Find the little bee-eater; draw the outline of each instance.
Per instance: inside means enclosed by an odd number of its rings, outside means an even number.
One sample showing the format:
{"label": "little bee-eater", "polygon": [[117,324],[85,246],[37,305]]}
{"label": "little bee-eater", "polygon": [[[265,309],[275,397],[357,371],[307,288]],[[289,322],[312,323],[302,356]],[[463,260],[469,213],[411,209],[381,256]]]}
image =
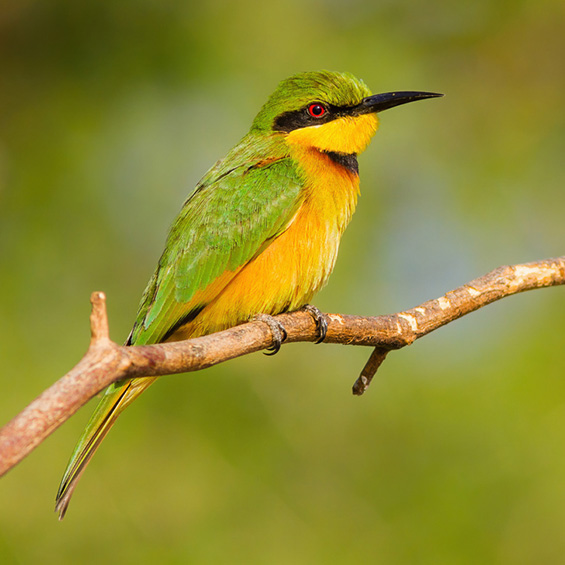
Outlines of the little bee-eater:
{"label": "little bee-eater", "polygon": [[[322,71],[299,74],[282,81],[255,118],[249,132],[226,156],[208,171],[184,204],[170,231],[164,251],[142,297],[135,324],[127,341],[128,346],[180,340],[205,335],[248,321],[260,314],[273,315],[303,308],[327,281],[334,267],[341,237],[355,208],[359,192],[358,155],[365,149],[378,127],[377,113],[395,106],[441,95],[427,92],[394,92],[372,95],[364,83],[347,73]],[[77,482],[94,453],[120,414],[156,378],[135,378],[108,387],[71,456],[57,495],[56,509],[63,518]]]}

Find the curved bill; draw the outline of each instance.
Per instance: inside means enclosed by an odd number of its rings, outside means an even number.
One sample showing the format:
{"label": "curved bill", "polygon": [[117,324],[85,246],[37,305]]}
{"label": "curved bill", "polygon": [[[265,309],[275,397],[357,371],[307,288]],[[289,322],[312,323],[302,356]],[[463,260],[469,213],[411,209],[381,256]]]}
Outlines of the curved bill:
{"label": "curved bill", "polygon": [[398,91],[378,94],[366,97],[356,109],[357,113],[361,114],[377,112],[381,112],[387,109],[400,105],[415,101],[443,96],[443,94],[438,93],[411,91]]}

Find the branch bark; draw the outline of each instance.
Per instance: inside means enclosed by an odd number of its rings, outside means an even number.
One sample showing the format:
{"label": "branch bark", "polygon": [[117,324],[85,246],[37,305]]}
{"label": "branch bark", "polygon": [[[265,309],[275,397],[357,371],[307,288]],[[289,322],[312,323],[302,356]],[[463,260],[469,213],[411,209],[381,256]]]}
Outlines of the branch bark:
{"label": "branch bark", "polygon": [[[86,355],[73,369],[43,393],[18,415],[0,430],[0,477],[25,457],[84,404],[111,383],[126,378],[161,375],[197,371],[246,354],[266,349],[272,345],[272,335],[267,325],[260,321],[251,322],[214,334],[180,342],[141,346],[121,346],[110,340],[104,293],[96,292],[91,295],[91,342]],[[377,370],[389,352],[409,345],[417,339],[454,320],[502,298],[528,290],[565,284],[565,256],[519,265],[501,267],[436,299],[425,302],[419,306],[396,314],[373,317],[327,314],[328,330],[325,343],[372,346],[376,348],[353,387],[353,394],[361,395],[367,388]],[[310,314],[304,311],[275,316],[287,331],[286,343],[317,340],[316,324]]]}

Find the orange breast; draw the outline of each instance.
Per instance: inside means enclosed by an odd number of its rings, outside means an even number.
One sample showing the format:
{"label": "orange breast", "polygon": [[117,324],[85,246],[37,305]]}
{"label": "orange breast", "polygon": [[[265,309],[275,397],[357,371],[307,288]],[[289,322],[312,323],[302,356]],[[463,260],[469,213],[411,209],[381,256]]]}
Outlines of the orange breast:
{"label": "orange breast", "polygon": [[171,339],[178,340],[205,334],[227,328],[252,318],[257,313],[277,314],[283,311],[298,309],[310,301],[315,293],[326,283],[335,263],[341,236],[355,208],[358,192],[358,175],[337,164],[324,154],[312,149],[302,149],[296,156],[306,172],[306,178],[313,179],[304,186],[303,202],[288,228],[269,245],[261,254],[244,266],[204,309],[194,321],[181,328]]}

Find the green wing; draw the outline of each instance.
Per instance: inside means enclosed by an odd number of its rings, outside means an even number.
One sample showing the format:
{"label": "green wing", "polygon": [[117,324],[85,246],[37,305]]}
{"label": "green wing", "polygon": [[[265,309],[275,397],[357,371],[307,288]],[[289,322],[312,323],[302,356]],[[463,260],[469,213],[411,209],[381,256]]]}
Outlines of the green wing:
{"label": "green wing", "polygon": [[170,231],[165,249],[157,268],[143,295],[136,321],[128,342],[139,345],[163,341],[176,328],[195,317],[206,304],[196,303],[193,299],[196,292],[201,291],[226,271],[234,271],[257,255],[270,240],[284,231],[300,205],[302,180],[292,160],[285,155],[271,139],[250,134],[221,161],[209,171],[185,203]]}

